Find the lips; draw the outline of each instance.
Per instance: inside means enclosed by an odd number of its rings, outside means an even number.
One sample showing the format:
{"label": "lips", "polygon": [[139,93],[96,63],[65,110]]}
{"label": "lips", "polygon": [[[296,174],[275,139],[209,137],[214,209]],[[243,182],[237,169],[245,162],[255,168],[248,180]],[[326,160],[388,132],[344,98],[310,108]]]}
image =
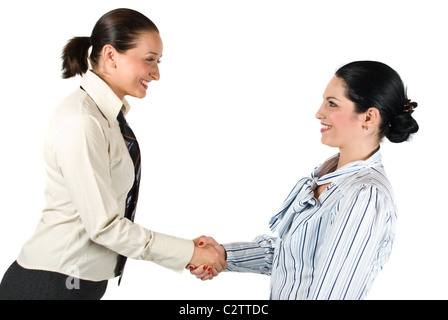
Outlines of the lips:
{"label": "lips", "polygon": [[146,79],[142,79],[141,78],[140,83],[145,89],[149,89],[148,88],[149,81],[145,80]]}
{"label": "lips", "polygon": [[321,133],[325,132],[331,129],[333,127],[329,125],[324,123],[321,123]]}

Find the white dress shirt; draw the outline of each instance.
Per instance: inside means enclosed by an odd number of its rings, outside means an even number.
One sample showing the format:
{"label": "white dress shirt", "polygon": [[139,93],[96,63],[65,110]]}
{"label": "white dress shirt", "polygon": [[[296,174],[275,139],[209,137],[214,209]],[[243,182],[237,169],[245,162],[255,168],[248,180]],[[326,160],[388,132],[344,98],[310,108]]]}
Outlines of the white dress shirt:
{"label": "white dress shirt", "polygon": [[[395,233],[396,217],[396,208],[392,190],[381,162],[381,155],[378,151],[366,161],[357,161],[346,165],[335,171],[340,155],[334,156],[313,171],[311,175],[300,180],[288,196],[279,212],[271,220],[271,229],[278,232],[278,238],[267,235],[258,236],[253,242],[243,242],[226,244],[228,271],[251,272],[271,275],[270,299],[361,299],[365,297],[374,279],[389,258]],[[318,198],[314,198],[314,191],[319,185],[330,184]]]}
{"label": "white dress shirt", "polygon": [[120,100],[103,80],[90,70],[82,78],[82,87],[66,98],[54,112],[44,144],[44,158],[46,166],[45,208],[34,235],[24,245],[17,261],[24,268],[53,271],[65,274],[72,274],[75,269],[81,279],[99,281],[113,278],[118,275],[116,269],[118,255],[122,255],[131,258],[152,261],[162,266],[181,272],[191,260],[194,249],[193,241],[175,237],[151,231],[123,217],[126,197],[134,182],[134,166],[124,141],[116,117],[121,109],[126,116],[130,107],[126,100]]}

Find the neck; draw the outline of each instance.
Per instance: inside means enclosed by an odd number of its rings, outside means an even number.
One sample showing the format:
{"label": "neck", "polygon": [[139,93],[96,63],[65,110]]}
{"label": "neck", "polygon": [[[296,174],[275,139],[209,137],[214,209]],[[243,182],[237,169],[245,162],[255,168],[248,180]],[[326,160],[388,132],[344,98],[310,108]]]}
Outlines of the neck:
{"label": "neck", "polygon": [[123,100],[125,96],[118,88],[119,87],[115,86],[111,78],[110,73],[105,72],[104,69],[105,68],[96,68],[98,69],[93,69],[92,72],[93,72],[105,82],[112,90],[117,96],[120,100]]}
{"label": "neck", "polygon": [[338,163],[336,170],[352,162],[358,161],[365,160],[369,159],[379,148],[379,144],[372,146],[359,146],[352,148],[340,148],[340,155]]}

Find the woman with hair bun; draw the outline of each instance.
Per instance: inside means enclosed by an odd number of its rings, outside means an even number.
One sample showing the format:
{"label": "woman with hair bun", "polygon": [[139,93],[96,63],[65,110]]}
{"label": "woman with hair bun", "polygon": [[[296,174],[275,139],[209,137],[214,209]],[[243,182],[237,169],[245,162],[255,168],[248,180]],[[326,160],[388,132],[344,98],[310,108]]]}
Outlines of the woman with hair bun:
{"label": "woman with hair bun", "polygon": [[[315,116],[321,123],[321,142],[329,146],[339,148],[339,152],[314,170],[311,175],[300,180],[288,196],[279,211],[270,221],[271,229],[278,232],[277,239],[267,235],[258,236],[253,242],[241,242],[219,245],[212,237],[199,238],[205,244],[211,244],[227,256],[228,271],[261,273],[271,276],[270,299],[361,299],[365,297],[375,277],[389,258],[395,233],[396,219],[396,207],[393,192],[381,162],[380,143],[384,137],[395,143],[406,141],[418,130],[418,125],[412,115],[418,104],[409,100],[400,76],[392,69],[383,63],[371,61],[356,61],[348,64],[339,69],[329,83],[324,93],[323,102]],[[190,272],[202,279],[208,279],[209,275],[198,268]]]}
{"label": "woman with hair bun", "polygon": [[151,231],[133,222],[137,203],[140,178],[140,150],[135,136],[125,119],[130,107],[124,96],[145,97],[150,82],[160,80],[158,64],[162,56],[163,46],[159,32],[154,23],[141,13],[128,9],[116,9],[104,15],[96,24],[90,37],[76,37],[69,41],[63,51],[63,78],[82,76],[81,87],[66,98],[56,110],[51,120],[44,146],[44,157],[46,164],[45,208],[34,235],[24,245],[17,259],[6,272],[0,285],[0,299],[100,299],[105,292],[108,280],[121,275],[127,257],[141,260],[152,261],[164,267],[180,272],[189,264],[197,265],[204,263],[214,266],[207,271],[214,276],[225,267],[225,262],[213,246],[197,247],[197,242]]}

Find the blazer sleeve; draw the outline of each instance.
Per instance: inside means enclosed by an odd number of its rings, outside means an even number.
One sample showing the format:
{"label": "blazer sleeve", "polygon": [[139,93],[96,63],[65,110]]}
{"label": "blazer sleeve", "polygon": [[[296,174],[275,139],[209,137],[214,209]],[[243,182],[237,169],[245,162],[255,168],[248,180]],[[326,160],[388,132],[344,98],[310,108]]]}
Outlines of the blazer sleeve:
{"label": "blazer sleeve", "polygon": [[54,145],[56,158],[72,201],[91,240],[126,257],[145,260],[149,260],[176,271],[181,272],[189,262],[193,254],[194,246],[192,241],[162,234],[151,231],[125,218],[120,213],[116,194],[113,188],[109,168],[108,143],[100,124],[94,117],[84,113],[84,115],[75,116],[65,123]]}

